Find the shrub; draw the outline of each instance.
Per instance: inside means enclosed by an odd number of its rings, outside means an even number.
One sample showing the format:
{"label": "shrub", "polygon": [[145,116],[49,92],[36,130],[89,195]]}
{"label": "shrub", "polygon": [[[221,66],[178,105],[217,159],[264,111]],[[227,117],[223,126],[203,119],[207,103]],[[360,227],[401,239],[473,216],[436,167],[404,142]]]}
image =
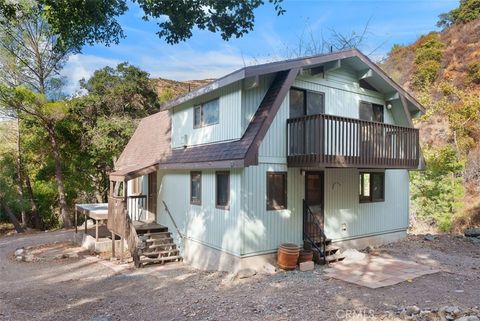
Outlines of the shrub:
{"label": "shrub", "polygon": [[452,10],[447,13],[444,13],[439,16],[439,20],[436,25],[443,28],[447,28],[455,24],[464,23],[477,19],[480,15],[480,0],[461,0],[459,7]]}
{"label": "shrub", "polygon": [[417,68],[414,72],[412,78],[413,85],[418,89],[425,89],[429,85],[433,83],[439,71],[441,66],[439,62],[430,60],[423,63],[419,66]]}
{"label": "shrub", "polygon": [[473,83],[480,84],[480,62],[473,62],[468,65],[467,73],[467,77],[468,81]]}
{"label": "shrub", "polygon": [[411,181],[412,205],[418,216],[424,219],[432,219],[440,230],[448,232],[451,228],[454,216],[462,210],[461,200],[464,194],[461,175],[464,167],[463,161],[459,159],[456,153],[450,146],[441,149],[433,150],[424,149],[424,154],[426,161],[426,169],[422,172],[412,172],[411,177]]}

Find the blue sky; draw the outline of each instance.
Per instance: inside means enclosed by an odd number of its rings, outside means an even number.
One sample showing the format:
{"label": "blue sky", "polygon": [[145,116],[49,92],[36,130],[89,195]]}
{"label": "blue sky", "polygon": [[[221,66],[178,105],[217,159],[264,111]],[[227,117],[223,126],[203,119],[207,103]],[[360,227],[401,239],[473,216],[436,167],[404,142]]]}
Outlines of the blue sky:
{"label": "blue sky", "polygon": [[330,38],[332,29],[344,34],[361,31],[369,20],[369,33],[361,49],[375,60],[384,56],[394,44],[407,44],[412,42],[420,35],[436,29],[435,25],[439,14],[446,12],[458,6],[458,0],[417,1],[409,0],[384,0],[356,1],[338,0],[334,1],[312,0],[284,0],[283,7],[287,12],[282,16],[277,17],[270,3],[256,10],[255,30],[242,38],[223,42],[219,34],[214,34],[204,31],[195,30],[192,38],[186,42],[175,45],[168,45],[155,34],[157,27],[155,21],[147,22],[141,21],[142,11],[134,4],[130,4],[130,10],[119,19],[127,37],[120,44],[107,47],[100,45],[84,47],[82,54],[71,57],[65,67],[64,74],[69,81],[66,91],[72,94],[78,87],[78,79],[88,78],[94,71],[107,65],[114,66],[124,60],[149,72],[152,76],[180,80],[215,78],[247,65],[283,58],[287,56],[298,46],[300,37],[307,41],[311,34],[315,39]]}

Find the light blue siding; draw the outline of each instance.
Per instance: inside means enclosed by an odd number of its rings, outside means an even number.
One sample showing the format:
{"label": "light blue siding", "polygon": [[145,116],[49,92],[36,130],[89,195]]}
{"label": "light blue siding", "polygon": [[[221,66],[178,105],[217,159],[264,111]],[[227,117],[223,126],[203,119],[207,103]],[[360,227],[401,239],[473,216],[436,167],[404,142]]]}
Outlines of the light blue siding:
{"label": "light blue siding", "polygon": [[180,241],[179,236],[170,218],[166,212],[162,200],[166,203],[180,231],[188,238],[216,249],[220,249],[233,254],[239,255],[241,246],[240,227],[242,222],[238,219],[240,211],[241,170],[230,170],[230,210],[216,209],[215,204],[215,170],[203,170],[202,175],[202,205],[190,205],[190,171],[159,172],[158,177],[159,191],[158,196],[157,219],[158,223],[168,226],[170,231],[174,234],[175,238]]}
{"label": "light blue siding", "polygon": [[[343,240],[407,229],[408,225],[409,201],[409,181],[408,170],[385,170],[385,202],[359,203],[359,173],[357,169],[326,169],[325,174],[325,232],[328,237],[335,241]],[[346,230],[342,230],[342,226],[346,226]]]}
{"label": "light blue siding", "polygon": [[[247,255],[258,253],[275,251],[281,243],[290,242],[301,244],[302,238],[302,208],[303,180],[299,169],[291,168],[287,169],[286,165],[276,164],[259,164],[261,165],[248,167],[244,169],[242,177],[242,211],[241,218],[244,222],[243,231],[244,243],[242,254]],[[288,209],[284,210],[266,210],[266,177],[268,171],[282,171],[287,172],[287,203]]]}
{"label": "light blue siding", "polygon": [[[172,148],[179,148],[185,145],[190,146],[225,141],[241,139],[242,131],[241,100],[242,95],[241,82],[236,83],[204,96],[186,105],[175,107],[171,115],[172,123]],[[193,128],[193,107],[199,104],[219,97],[219,123],[212,125],[199,128]]]}

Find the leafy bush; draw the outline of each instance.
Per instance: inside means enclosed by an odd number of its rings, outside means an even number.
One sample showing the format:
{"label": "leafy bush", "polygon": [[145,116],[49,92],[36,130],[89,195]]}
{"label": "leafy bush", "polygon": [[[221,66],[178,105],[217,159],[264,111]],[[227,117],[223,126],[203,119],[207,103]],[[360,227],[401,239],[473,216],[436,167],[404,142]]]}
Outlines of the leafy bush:
{"label": "leafy bush", "polygon": [[412,81],[417,90],[424,90],[428,86],[434,82],[441,67],[441,61],[443,53],[444,44],[439,39],[439,35],[432,32],[420,39],[415,49],[415,67],[416,67],[412,76]]}
{"label": "leafy bush", "polygon": [[411,181],[412,205],[418,216],[424,219],[432,219],[440,230],[445,231],[450,230],[455,214],[459,213],[462,209],[461,200],[464,194],[461,175],[464,167],[463,161],[459,159],[456,153],[450,146],[436,150],[431,150],[425,149],[424,154],[426,162],[426,169],[422,172],[412,172],[411,177]]}
{"label": "leafy bush", "polygon": [[468,65],[467,73],[467,77],[468,81],[478,84],[480,84],[480,62],[473,62]]}
{"label": "leafy bush", "polygon": [[443,28],[447,28],[455,24],[464,23],[477,19],[480,15],[480,0],[460,0],[460,6],[454,9],[447,13],[444,13],[439,16],[439,20],[436,25]]}
{"label": "leafy bush", "polygon": [[420,90],[424,89],[428,86],[433,83],[436,78],[441,66],[439,62],[431,60],[425,62],[420,66],[418,66],[413,75],[412,78],[413,85]]}

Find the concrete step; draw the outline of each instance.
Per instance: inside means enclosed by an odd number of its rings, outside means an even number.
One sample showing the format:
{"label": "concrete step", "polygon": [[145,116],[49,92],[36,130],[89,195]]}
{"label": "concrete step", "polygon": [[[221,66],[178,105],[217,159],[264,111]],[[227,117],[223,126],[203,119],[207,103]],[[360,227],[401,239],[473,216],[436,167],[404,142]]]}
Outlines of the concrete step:
{"label": "concrete step", "polygon": [[173,250],[165,250],[161,251],[143,252],[142,251],[141,256],[147,256],[149,257],[154,255],[158,256],[161,255],[172,254],[169,256],[175,256],[179,254],[179,250],[175,249]]}
{"label": "concrete step", "polygon": [[338,253],[336,253],[332,255],[326,256],[326,262],[328,263],[332,263],[336,262],[341,261],[344,259],[345,259],[345,255],[342,254],[337,252]]}
{"label": "concrete step", "polygon": [[183,257],[179,256],[167,256],[169,257],[150,258],[145,257],[141,257],[139,261],[141,263],[139,264],[150,263],[162,263],[172,261],[181,261]]}

